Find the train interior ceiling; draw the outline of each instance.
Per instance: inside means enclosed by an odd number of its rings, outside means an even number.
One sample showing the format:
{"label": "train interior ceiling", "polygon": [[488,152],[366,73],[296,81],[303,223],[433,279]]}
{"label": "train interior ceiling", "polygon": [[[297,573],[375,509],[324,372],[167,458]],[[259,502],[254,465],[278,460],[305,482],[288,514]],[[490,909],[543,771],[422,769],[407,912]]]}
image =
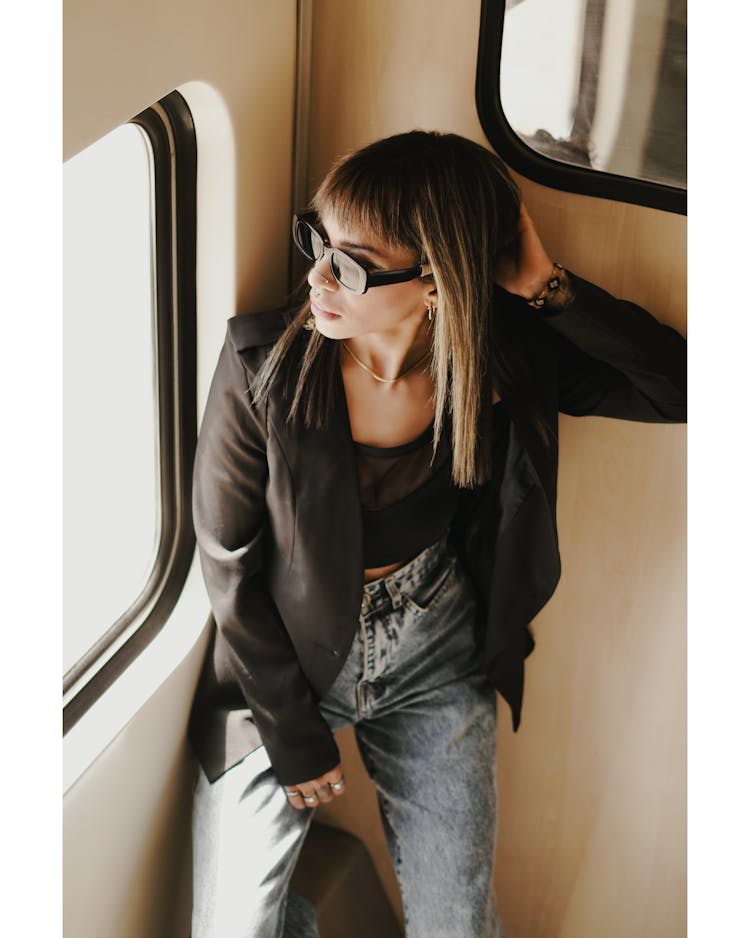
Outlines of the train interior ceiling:
{"label": "train interior ceiling", "polygon": [[[64,932],[72,938],[160,938],[190,934],[190,807],[196,763],[185,737],[189,708],[208,638],[208,607],[190,523],[189,480],[195,437],[228,318],[277,306],[302,272],[289,245],[292,212],[305,205],[335,156],[380,137],[415,128],[456,132],[497,150],[509,164],[551,257],[610,292],[639,304],[684,334],[686,326],[686,239],[684,129],[684,3],[677,0],[439,0],[274,0],[180,0],[113,2],[66,0],[64,7],[65,515],[80,521],[65,530],[64,739]],[[503,703],[498,728],[499,814],[495,886],[509,938],[678,938],[686,933],[685,428],[561,417],[558,519],[564,577],[533,625],[538,646],[528,663],[523,728],[515,735]],[[400,934],[404,915],[372,788],[349,730],[337,735],[349,781],[347,796],[317,810],[321,837],[342,835],[340,852],[367,866],[371,902]],[[114,353],[95,362],[89,353],[93,329]],[[333,916],[321,938],[357,935]]]}

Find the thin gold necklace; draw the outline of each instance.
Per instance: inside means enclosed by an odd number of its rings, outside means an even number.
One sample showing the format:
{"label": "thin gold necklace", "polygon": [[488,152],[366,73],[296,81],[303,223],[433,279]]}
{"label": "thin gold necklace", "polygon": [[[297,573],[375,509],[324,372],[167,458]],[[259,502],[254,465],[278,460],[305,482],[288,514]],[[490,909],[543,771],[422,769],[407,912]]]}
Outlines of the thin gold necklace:
{"label": "thin gold necklace", "polygon": [[390,379],[381,377],[377,374],[358,358],[348,345],[342,339],[342,344],[347,351],[352,357],[356,363],[370,375],[379,382],[389,384],[400,380],[417,368],[431,355],[431,349],[414,364],[399,375]]}

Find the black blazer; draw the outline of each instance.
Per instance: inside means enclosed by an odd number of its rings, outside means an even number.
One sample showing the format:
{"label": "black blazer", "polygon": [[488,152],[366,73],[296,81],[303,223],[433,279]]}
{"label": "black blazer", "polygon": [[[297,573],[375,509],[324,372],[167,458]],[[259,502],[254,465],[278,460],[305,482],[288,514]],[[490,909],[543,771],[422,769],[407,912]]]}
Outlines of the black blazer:
{"label": "black blazer", "polygon": [[[334,417],[322,431],[286,424],[286,404],[277,384],[263,408],[252,406],[247,388],[293,311],[232,317],[211,387],[199,437],[194,470],[193,513],[201,563],[216,624],[199,681],[190,720],[190,737],[207,777],[212,781],[263,742],[280,783],[292,784],[320,776],[341,761],[337,745],[317,705],[342,668],[357,629],[363,585],[362,536],[354,452],[341,373],[334,388]],[[681,422],[686,415],[686,357],[683,337],[634,304],[618,300],[581,278],[570,275],[574,298],[566,308],[543,315],[502,290],[495,291],[494,341],[516,343],[539,409],[554,433],[547,444],[514,407],[512,389],[498,387],[511,416],[510,440],[501,465],[493,465],[493,480],[480,490],[464,492],[449,537],[476,588],[478,602],[476,633],[487,675],[511,707],[514,730],[520,722],[525,658],[534,646],[528,625],[553,594],[561,572],[556,525],[557,414],[598,415],[653,422]]]}

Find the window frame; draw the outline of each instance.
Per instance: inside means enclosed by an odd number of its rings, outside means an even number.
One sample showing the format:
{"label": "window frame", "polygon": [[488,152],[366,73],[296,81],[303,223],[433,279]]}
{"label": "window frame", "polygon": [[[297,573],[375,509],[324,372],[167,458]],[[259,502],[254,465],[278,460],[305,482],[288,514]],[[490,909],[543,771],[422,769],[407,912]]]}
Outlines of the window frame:
{"label": "window frame", "polygon": [[154,274],[158,450],[161,528],[153,566],[140,595],[63,676],[63,736],[69,731],[119,677],[165,625],[180,596],[194,556],[195,542],[191,511],[192,468],[197,438],[196,337],[196,203],[197,157],[195,128],[189,106],[176,90],[131,119],[148,137],[153,156],[154,224]]}
{"label": "window frame", "polygon": [[475,92],[476,106],[482,129],[498,155],[513,169],[526,178],[552,188],[596,197],[642,205],[682,215],[687,215],[687,190],[654,182],[627,177],[556,161],[535,151],[520,139],[506,118],[500,98],[500,65],[506,0],[482,0],[481,9]]}

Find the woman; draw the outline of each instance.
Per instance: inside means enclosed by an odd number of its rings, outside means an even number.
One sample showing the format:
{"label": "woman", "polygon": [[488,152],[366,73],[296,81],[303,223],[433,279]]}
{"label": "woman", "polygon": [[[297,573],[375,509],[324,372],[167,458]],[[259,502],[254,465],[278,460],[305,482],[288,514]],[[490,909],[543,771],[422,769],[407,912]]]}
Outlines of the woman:
{"label": "woman", "polygon": [[685,419],[685,357],[682,337],[640,310],[552,264],[502,162],[478,145],[452,134],[413,132],[379,141],[337,162],[316,192],[312,212],[294,218],[294,241],[309,260],[308,298],[299,308],[231,319],[204,416],[195,464],[194,515],[200,554],[216,625],[196,696],[189,730],[202,768],[194,796],[194,936],[295,935],[292,903],[285,923],[287,887],[314,806],[345,794],[345,779],[333,731],[353,723],[364,762],[376,785],[384,829],[401,887],[408,936],[483,938],[503,934],[492,891],[495,803],[495,690],[510,703],[515,729],[520,719],[524,660],[534,645],[527,625],[553,593],[560,572],[555,521],[558,411],[656,421]]}

